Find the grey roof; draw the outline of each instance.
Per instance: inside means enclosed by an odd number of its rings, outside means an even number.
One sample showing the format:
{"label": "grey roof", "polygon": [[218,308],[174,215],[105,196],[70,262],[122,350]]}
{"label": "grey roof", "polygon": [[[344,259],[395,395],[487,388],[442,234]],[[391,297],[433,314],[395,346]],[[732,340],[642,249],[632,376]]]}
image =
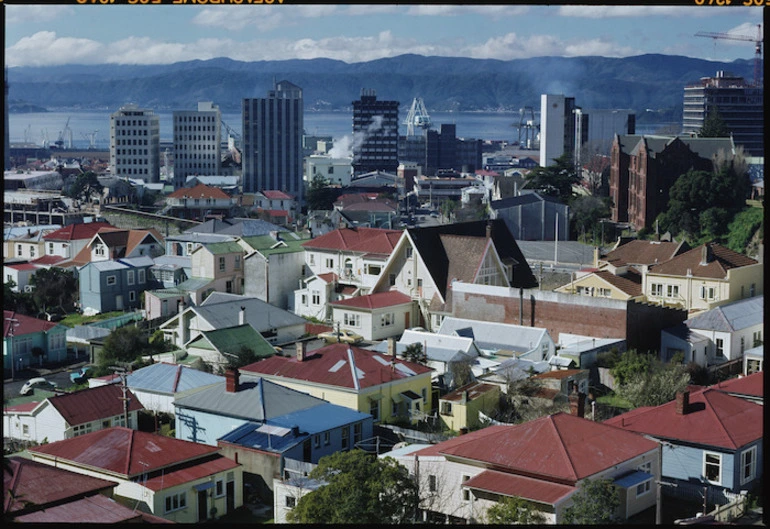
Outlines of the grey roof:
{"label": "grey roof", "polygon": [[210,233],[231,235],[241,237],[266,235],[273,231],[285,232],[290,230],[286,228],[269,222],[258,219],[238,218],[222,219],[213,219],[189,229],[184,233]]}
{"label": "grey roof", "polygon": [[687,342],[693,344],[705,343],[709,341],[709,338],[692,330],[684,323],[681,323],[677,325],[663,330],[663,332]]}
{"label": "grey roof", "polygon": [[744,352],[744,356],[754,358],[764,357],[763,350],[763,345],[759,345],[759,346],[749,349]]}
{"label": "grey roof", "polygon": [[192,277],[175,286],[175,288],[182,292],[191,292],[196,291],[208,285],[215,280],[208,278]]}
{"label": "grey roof", "polygon": [[[425,351],[428,361],[444,362],[444,363],[469,360],[479,356],[479,352],[473,341],[465,338],[435,334],[435,333],[406,330],[396,345],[396,354],[402,355],[408,346],[414,343],[421,343],[425,347]],[[388,346],[387,341],[383,341],[372,349],[383,354],[388,352]]]}
{"label": "grey roof", "polygon": [[105,261],[92,261],[88,263],[98,270],[101,271],[122,270],[130,267],[129,266],[119,261],[107,260]]}
{"label": "grey roof", "polygon": [[490,203],[490,208],[494,210],[516,207],[527,204],[543,202],[549,202],[560,205],[564,210],[568,207],[557,199],[546,195],[541,195],[535,192],[528,192],[517,196],[509,197],[498,200],[495,200]]}
{"label": "grey roof", "polygon": [[593,265],[594,255],[594,247],[577,241],[559,241],[555,243],[552,241],[517,241],[518,246],[526,260],[532,262],[544,261],[545,262],[552,262],[555,256],[559,263],[566,264]]}
{"label": "grey roof", "polygon": [[220,383],[202,388],[187,395],[177,397],[174,403],[176,407],[186,408],[206,412],[257,421],[262,421],[278,417],[301,410],[322,405],[326,401],[298,391],[258,378],[240,382],[237,392],[228,392],[224,381]]}
{"label": "grey roof", "polygon": [[243,296],[218,292],[214,292],[198,306],[190,308],[214,327],[218,329],[237,326],[239,322],[240,306],[245,307],[245,321],[260,332],[296,325],[304,325],[306,320],[290,312],[267,303],[255,297]]}
{"label": "grey roof", "polygon": [[715,308],[690,318],[684,322],[690,329],[709,330],[724,332],[732,332],[764,323],[763,322],[763,309],[764,295],[759,295]]}
{"label": "grey roof", "polygon": [[492,351],[498,350],[521,351],[530,351],[547,333],[546,329],[520,326],[516,325],[465,319],[445,317],[438,331],[438,334],[449,335],[455,334],[461,336],[472,338],[477,346],[482,349]]}
{"label": "grey roof", "polygon": [[154,268],[191,268],[191,256],[162,255],[154,258]]}
{"label": "grey roof", "polygon": [[153,266],[154,262],[152,258],[148,256],[139,256],[137,257],[127,258],[123,258],[119,259],[119,261],[129,266],[138,268],[141,267],[148,267]]}
{"label": "grey roof", "polygon": [[89,325],[79,325],[67,330],[66,333],[66,341],[86,342],[92,339],[96,339],[103,338],[110,334],[112,330],[105,328],[97,327]]}
{"label": "grey roof", "polygon": [[209,385],[224,382],[224,377],[215,375],[180,364],[156,363],[133,372],[126,377],[126,381],[129,388],[170,395]]}
{"label": "grey roof", "polygon": [[205,233],[192,231],[188,230],[188,232],[166,237],[166,241],[179,242],[191,242],[204,243],[219,242],[235,240],[237,236],[217,233]]}

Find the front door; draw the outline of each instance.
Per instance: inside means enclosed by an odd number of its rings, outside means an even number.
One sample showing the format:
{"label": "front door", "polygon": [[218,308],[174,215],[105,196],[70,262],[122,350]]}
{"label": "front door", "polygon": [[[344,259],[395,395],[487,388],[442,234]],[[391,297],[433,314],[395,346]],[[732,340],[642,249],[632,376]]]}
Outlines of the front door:
{"label": "front door", "polygon": [[198,521],[206,521],[208,517],[207,509],[208,511],[207,502],[207,492],[204,490],[198,492]]}
{"label": "front door", "polygon": [[115,301],[116,305],[116,310],[122,310],[124,309],[123,300],[123,296],[121,295],[116,295]]}
{"label": "front door", "polygon": [[226,485],[226,505],[227,513],[230,513],[235,510],[235,481],[229,481]]}

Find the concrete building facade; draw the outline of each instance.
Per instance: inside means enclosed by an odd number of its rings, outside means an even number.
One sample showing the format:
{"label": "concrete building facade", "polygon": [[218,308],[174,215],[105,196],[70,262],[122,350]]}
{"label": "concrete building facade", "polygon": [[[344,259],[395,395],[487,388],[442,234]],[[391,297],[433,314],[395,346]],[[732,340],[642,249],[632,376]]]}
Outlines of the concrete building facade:
{"label": "concrete building facade", "polygon": [[188,175],[218,175],[221,170],[221,113],[218,107],[211,102],[199,102],[196,111],[173,111],[174,174],[174,189],[184,188]]}
{"label": "concrete building facade", "polygon": [[140,179],[153,183],[160,182],[160,148],[159,117],[152,110],[140,108],[136,105],[131,104],[122,107],[110,116],[110,169],[115,176]]}
{"label": "concrete building facade", "polygon": [[353,133],[354,137],[353,160],[353,168],[354,176],[375,171],[383,171],[395,173],[398,166],[398,101],[378,101],[374,89],[363,89],[359,100],[353,101]]}

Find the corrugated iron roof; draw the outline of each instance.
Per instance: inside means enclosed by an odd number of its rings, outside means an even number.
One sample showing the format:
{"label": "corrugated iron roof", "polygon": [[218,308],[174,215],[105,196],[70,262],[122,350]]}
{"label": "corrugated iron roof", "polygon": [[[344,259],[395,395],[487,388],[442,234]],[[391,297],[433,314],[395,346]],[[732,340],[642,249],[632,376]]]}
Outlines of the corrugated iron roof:
{"label": "corrugated iron roof", "polygon": [[129,387],[134,389],[170,395],[224,381],[224,377],[202,371],[180,364],[156,363],[130,373],[126,378],[126,382]]}
{"label": "corrugated iron roof", "polygon": [[554,504],[561,499],[574,493],[577,489],[573,486],[550,482],[533,478],[491,470],[487,470],[462,483],[464,487],[506,496],[519,497],[532,501],[548,504]]}
{"label": "corrugated iron roof", "polygon": [[764,393],[763,389],[764,383],[764,372],[757,372],[750,375],[719,382],[711,388],[727,393],[757,397],[763,397]]}
{"label": "corrugated iron roof", "polygon": [[411,297],[398,291],[385,291],[351,298],[328,303],[333,306],[366,309],[370,310],[411,303]]}
{"label": "corrugated iron roof", "polygon": [[344,251],[389,255],[402,235],[402,231],[376,228],[364,228],[341,228],[325,234],[303,243],[304,248],[310,249],[339,250]]}
{"label": "corrugated iron roof", "polygon": [[[47,400],[59,413],[67,423],[72,427],[101,419],[109,418],[122,415],[124,411],[123,391],[119,385],[111,384],[86,389],[72,393],[51,397]],[[128,411],[131,412],[145,409],[141,403],[131,391],[127,388],[125,396],[128,400]]]}
{"label": "corrugated iron roof", "polygon": [[15,336],[20,336],[40,332],[47,332],[60,325],[58,323],[50,322],[18,313],[14,311],[10,311],[4,310],[4,337]]}
{"label": "corrugated iron roof", "polygon": [[62,524],[64,520],[68,524],[107,524],[130,523],[142,523],[143,513],[124,506],[107,496],[100,494],[93,495],[70,502],[51,506],[44,509],[21,516],[15,517],[13,521],[20,523],[49,524],[47,523]]}
{"label": "corrugated iron roof", "polygon": [[764,295],[754,297],[741,300],[728,304],[719,306],[688,319],[683,323],[690,329],[719,331],[730,333],[762,324],[764,320]]}

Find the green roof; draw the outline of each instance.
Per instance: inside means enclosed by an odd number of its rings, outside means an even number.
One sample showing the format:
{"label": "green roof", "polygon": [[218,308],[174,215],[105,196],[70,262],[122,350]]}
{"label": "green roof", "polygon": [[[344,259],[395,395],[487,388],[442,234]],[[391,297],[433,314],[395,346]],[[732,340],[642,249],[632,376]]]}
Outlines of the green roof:
{"label": "green roof", "polygon": [[265,255],[300,252],[305,249],[300,245],[310,239],[287,239],[279,241],[281,244],[269,235],[245,237],[241,239],[254,249]]}
{"label": "green roof", "polygon": [[204,244],[205,248],[211,253],[215,255],[219,254],[232,253],[242,253],[243,249],[237,242],[231,241],[226,242],[210,243]]}
{"label": "green roof", "polygon": [[274,355],[276,351],[264,338],[261,334],[248,324],[240,325],[240,326],[210,331],[202,331],[202,335],[197,338],[190,344],[197,348],[212,350],[216,350],[220,352],[236,353],[244,346],[249,348],[259,357],[263,358]]}

